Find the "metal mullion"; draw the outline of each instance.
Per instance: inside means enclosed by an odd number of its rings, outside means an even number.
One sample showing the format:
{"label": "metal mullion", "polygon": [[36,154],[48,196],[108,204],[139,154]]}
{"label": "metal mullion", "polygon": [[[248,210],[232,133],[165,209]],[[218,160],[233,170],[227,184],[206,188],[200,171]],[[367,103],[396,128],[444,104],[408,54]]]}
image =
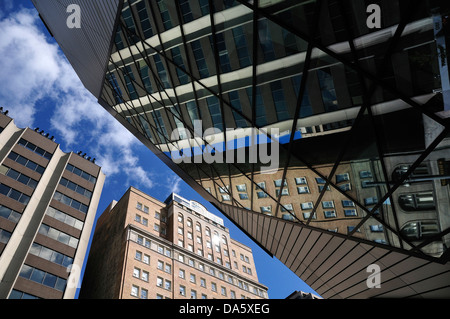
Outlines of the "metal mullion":
{"label": "metal mullion", "polygon": [[[223,103],[224,103],[223,95],[220,77],[221,74],[220,69],[220,62],[218,49],[217,44],[217,40],[214,17],[215,10],[213,5],[212,0],[208,0],[209,5],[210,9],[210,17],[213,45],[216,71],[216,75],[218,83],[218,90],[219,90],[217,98],[219,100],[221,112],[223,129],[223,137],[225,148],[225,152],[223,153],[225,156],[225,161],[228,147],[227,142],[225,116]],[[231,192],[231,198],[234,198],[233,194],[233,190],[231,176],[230,164],[225,162],[227,166],[228,170],[228,175]]]}
{"label": "metal mullion", "polygon": [[[284,186],[284,182],[286,179],[287,172],[291,158],[292,154],[293,144],[293,140],[295,135],[297,124],[299,118],[299,114],[306,88],[307,78],[308,80],[309,71],[313,46],[309,42],[307,50],[303,68],[302,77],[298,94],[297,100],[291,131],[290,137],[287,150],[287,157],[282,176],[282,179],[280,191],[277,201],[275,212],[276,217],[278,212]],[[318,17],[320,12],[321,6],[321,2],[319,1],[315,4],[314,21],[318,22]],[[313,209],[312,213],[309,217],[307,224],[309,223],[311,219],[315,212],[315,209]],[[293,216],[296,217],[295,213],[289,213]],[[318,28],[314,28],[315,31]]]}

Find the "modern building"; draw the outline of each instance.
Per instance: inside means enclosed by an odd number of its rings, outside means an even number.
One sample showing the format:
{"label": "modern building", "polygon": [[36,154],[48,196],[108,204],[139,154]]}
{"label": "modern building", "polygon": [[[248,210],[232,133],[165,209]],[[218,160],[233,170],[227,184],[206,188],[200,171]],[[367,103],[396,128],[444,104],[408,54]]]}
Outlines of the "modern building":
{"label": "modern building", "polygon": [[[44,22],[61,47],[85,86],[110,113],[181,177],[251,237],[268,253],[280,260],[324,298],[449,297],[449,172],[450,89],[447,54],[449,4],[442,1],[363,1],[201,0],[115,1],[88,3],[79,0],[79,28],[69,27],[65,3],[48,1],[33,1]],[[379,288],[369,288],[367,268],[374,264],[380,266],[383,283]]]}
{"label": "modern building", "polygon": [[51,135],[39,129],[18,128],[12,119],[1,112],[0,117],[0,299],[21,299],[73,299],[80,284],[80,275],[84,262],[105,177],[95,160],[88,157],[84,154],[64,153]]}
{"label": "modern building", "polygon": [[230,237],[229,229],[225,227],[222,219],[210,213],[198,202],[187,200],[176,194],[171,194],[164,203],[134,188],[130,187],[119,201],[111,203],[98,219],[79,298],[100,299],[262,299],[268,298],[267,287],[259,283],[251,249]]}
{"label": "modern building", "polygon": [[287,297],[285,298],[288,299],[309,299],[307,300],[316,299],[323,299],[318,296],[315,295],[315,294],[303,292],[304,291],[295,291]]}

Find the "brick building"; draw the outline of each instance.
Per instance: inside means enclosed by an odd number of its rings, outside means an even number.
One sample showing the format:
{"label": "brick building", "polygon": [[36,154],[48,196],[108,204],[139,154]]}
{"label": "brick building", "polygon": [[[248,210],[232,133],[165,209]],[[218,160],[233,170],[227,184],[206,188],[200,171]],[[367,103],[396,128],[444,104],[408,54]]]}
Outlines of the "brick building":
{"label": "brick building", "polygon": [[267,287],[259,283],[251,249],[231,238],[229,231],[224,225],[222,219],[210,213],[199,203],[187,200],[173,193],[164,203],[134,188],[130,187],[119,201],[111,203],[98,220],[79,298],[96,298],[127,299],[131,298],[152,299],[209,299],[218,298],[236,299],[249,298],[256,299],[267,298]]}

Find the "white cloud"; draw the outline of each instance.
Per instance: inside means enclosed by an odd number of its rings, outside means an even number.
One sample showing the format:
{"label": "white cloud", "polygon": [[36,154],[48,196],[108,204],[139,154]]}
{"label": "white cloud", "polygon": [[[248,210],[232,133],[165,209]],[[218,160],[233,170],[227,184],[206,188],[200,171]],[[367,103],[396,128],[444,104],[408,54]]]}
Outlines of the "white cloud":
{"label": "white cloud", "polygon": [[50,41],[39,26],[41,23],[35,10],[23,9],[0,20],[0,71],[0,105],[9,110],[18,127],[34,127],[36,119],[44,113],[48,114],[49,126],[45,130],[51,130],[64,151],[83,151],[96,158],[97,162],[108,177],[121,174],[127,175],[127,182],[148,188],[154,186],[151,173],[147,172],[139,163],[139,159],[135,152],[145,147],[139,141],[98,104],[95,98],[85,89],[72,68],[59,49],[58,45]]}

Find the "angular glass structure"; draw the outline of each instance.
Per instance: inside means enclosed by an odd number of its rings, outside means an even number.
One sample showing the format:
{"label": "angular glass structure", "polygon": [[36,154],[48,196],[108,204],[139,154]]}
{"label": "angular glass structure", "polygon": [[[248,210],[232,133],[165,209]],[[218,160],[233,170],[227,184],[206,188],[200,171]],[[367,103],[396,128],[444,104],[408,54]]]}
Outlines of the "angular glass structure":
{"label": "angular glass structure", "polygon": [[[374,251],[395,252],[417,265],[428,262],[448,268],[450,236],[449,196],[450,168],[449,132],[450,88],[447,54],[449,4],[439,1],[378,1],[375,6],[369,1],[210,0],[156,1],[125,1],[117,3],[117,16],[110,39],[111,49],[104,64],[104,81],[100,92],[90,89],[104,107],[193,187],[238,225],[269,253],[276,256],[323,296],[336,298],[387,296],[406,287],[401,285],[379,294],[365,287],[351,292],[356,283],[350,283],[351,276],[341,278],[333,284],[318,271],[333,252],[320,262],[318,258],[329,246],[337,250],[350,243],[339,259],[355,265],[366,256],[377,256],[371,263],[382,260]],[[432,293],[449,293],[446,287],[431,288]],[[413,289],[402,296],[412,296],[423,293]],[[362,274],[357,284],[366,286]],[[368,263],[361,263],[358,272],[364,270]],[[342,282],[347,282],[346,288],[336,289]]]}

